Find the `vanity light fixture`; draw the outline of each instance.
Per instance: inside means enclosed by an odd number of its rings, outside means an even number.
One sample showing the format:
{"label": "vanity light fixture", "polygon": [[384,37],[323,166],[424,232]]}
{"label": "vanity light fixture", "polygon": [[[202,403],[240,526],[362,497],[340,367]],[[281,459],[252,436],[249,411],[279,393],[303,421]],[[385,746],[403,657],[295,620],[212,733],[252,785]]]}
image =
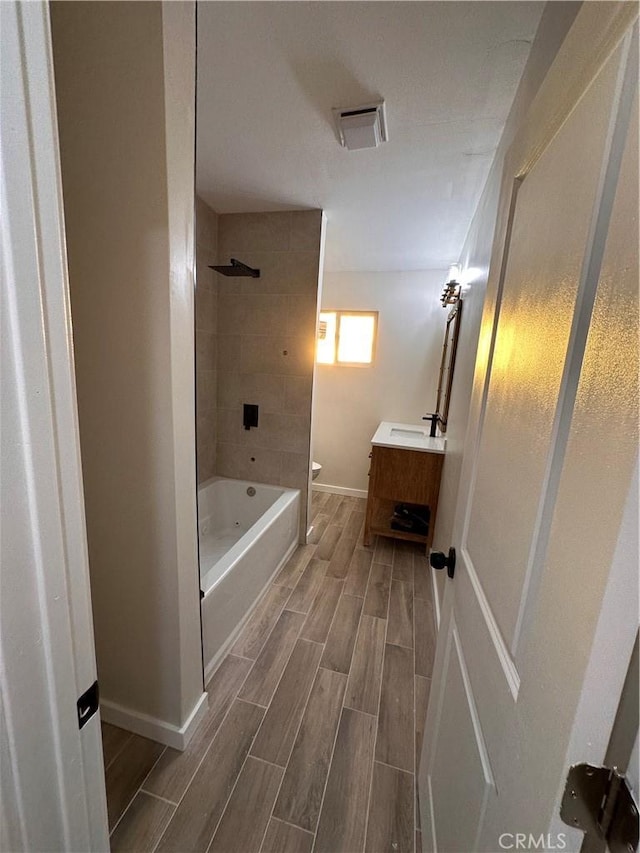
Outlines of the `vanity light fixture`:
{"label": "vanity light fixture", "polygon": [[454,264],[449,268],[448,280],[445,284],[440,300],[445,309],[448,305],[456,304],[461,298],[461,285],[460,281],[461,273],[461,268],[459,264]]}

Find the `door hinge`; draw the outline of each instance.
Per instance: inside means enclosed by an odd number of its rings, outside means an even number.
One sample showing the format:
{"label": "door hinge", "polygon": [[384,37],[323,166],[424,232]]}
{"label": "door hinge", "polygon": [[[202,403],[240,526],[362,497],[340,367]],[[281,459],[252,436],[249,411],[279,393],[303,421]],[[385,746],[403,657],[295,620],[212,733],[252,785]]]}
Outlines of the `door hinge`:
{"label": "door hinge", "polygon": [[82,694],[77,701],[78,724],[80,729],[91,719],[98,709],[99,705],[99,692],[98,681],[96,680],[87,691]]}
{"label": "door hinge", "polygon": [[638,808],[624,775],[619,773],[616,768],[602,767],[583,763],[572,766],[569,771],[560,811],[561,819],[567,824],[606,841],[611,853],[632,853],[637,850],[639,838],[639,827]]}

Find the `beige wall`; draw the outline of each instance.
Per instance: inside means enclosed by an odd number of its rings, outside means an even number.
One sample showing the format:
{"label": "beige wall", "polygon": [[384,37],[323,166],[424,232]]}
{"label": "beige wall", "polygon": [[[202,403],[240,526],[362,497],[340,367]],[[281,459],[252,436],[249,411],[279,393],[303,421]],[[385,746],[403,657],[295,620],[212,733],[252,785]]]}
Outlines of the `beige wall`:
{"label": "beige wall", "polygon": [[218,215],[200,199],[196,197],[196,280],[195,303],[196,369],[196,397],[197,473],[198,485],[214,475],[216,468],[217,365],[217,327],[218,275],[208,267],[217,263]]}
{"label": "beige wall", "polygon": [[84,483],[98,670],[102,697],[136,715],[148,715],[162,725],[180,729],[203,694],[196,539],[193,325],[193,193],[195,4],[77,2],[52,4],[52,23]]}
{"label": "beige wall", "polygon": [[[218,262],[227,265],[232,257],[261,270],[260,279],[218,276],[218,297],[217,448],[216,473],[223,476],[297,488],[307,495],[309,476],[312,389],[322,226],[322,212],[316,210],[284,212],[219,215]],[[242,423],[242,407],[244,403],[259,405],[259,427],[246,431]],[[306,500],[302,497],[301,540],[306,533]]]}
{"label": "beige wall", "polygon": [[[517,131],[581,4],[577,2],[552,2],[546,6],[488,178],[476,211],[461,254],[462,271],[473,270],[473,279],[466,288],[447,429],[447,450],[443,471],[433,549],[446,551],[453,544],[453,529],[474,374],[477,346],[484,305],[489,266],[499,212],[504,225],[504,212],[497,211],[505,155]],[[444,580],[441,572],[436,574],[441,592]]]}
{"label": "beige wall", "polygon": [[371,310],[379,312],[378,340],[375,361],[372,367],[317,366],[313,429],[313,458],[324,467],[316,483],[366,491],[368,483],[370,440],[381,420],[420,424],[422,415],[435,409],[438,376],[447,314],[439,301],[447,270],[410,272],[357,272],[325,273],[323,281],[322,309]]}

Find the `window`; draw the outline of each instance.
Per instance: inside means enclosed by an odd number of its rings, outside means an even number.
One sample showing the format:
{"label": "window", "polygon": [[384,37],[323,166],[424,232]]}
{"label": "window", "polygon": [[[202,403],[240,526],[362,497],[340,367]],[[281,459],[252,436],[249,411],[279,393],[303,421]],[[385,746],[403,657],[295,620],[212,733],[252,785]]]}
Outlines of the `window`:
{"label": "window", "polygon": [[323,364],[334,364],[356,366],[367,366],[372,364],[374,355],[377,331],[378,312],[346,311],[320,311],[317,347],[317,362]]}

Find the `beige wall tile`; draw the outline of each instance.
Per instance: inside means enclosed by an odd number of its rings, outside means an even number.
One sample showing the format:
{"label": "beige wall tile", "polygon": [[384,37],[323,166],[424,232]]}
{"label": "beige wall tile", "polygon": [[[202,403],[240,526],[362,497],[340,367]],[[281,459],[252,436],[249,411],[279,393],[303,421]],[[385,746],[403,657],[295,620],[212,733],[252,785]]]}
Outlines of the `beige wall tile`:
{"label": "beige wall tile", "polygon": [[287,348],[285,338],[280,336],[243,336],[241,341],[240,368],[243,373],[270,373],[283,374],[288,373],[289,359],[288,350],[286,357],[284,352]]}
{"label": "beige wall tile", "polygon": [[215,252],[218,240],[218,215],[200,198],[196,195],[196,245]]}
{"label": "beige wall tile", "polygon": [[[219,292],[231,295],[240,293],[244,295],[267,294],[316,293],[318,285],[319,251],[284,252],[280,251],[243,251],[240,260],[252,267],[260,270],[260,278],[240,278],[215,275]],[[225,263],[229,261],[227,256]]]}
{"label": "beige wall tile", "polygon": [[215,383],[216,375],[214,371],[201,369],[197,371],[196,380],[196,409],[198,414],[203,414],[215,407]]}
{"label": "beige wall tile", "polygon": [[[216,250],[208,246],[197,243],[195,248],[196,256],[196,263],[204,265],[207,270],[210,265],[216,264]],[[216,275],[212,270],[210,270],[212,278]]]}
{"label": "beige wall tile", "polygon": [[197,467],[198,483],[201,483],[210,478],[215,472],[216,450],[216,412],[215,408],[211,408],[204,414],[198,414],[196,425],[197,449]]}
{"label": "beige wall tile", "polygon": [[[318,286],[319,252],[317,251],[245,253],[243,259],[247,264],[260,270],[260,278],[226,279],[226,282],[241,282],[241,291],[244,295],[273,293],[274,294],[289,294],[296,293],[305,294],[316,293]],[[234,289],[230,284],[226,288],[226,292],[237,292],[237,283]]]}
{"label": "beige wall tile", "polygon": [[208,231],[206,217],[207,206],[200,197],[196,195],[195,200],[196,238],[196,244],[199,246],[207,246],[208,236]]}
{"label": "beige wall tile", "polygon": [[[219,217],[218,238],[218,251],[223,263],[227,263],[230,256],[243,251],[288,251],[290,242],[291,216],[290,212],[270,212],[268,213],[224,214]],[[246,263],[245,258],[238,258]]]}
{"label": "beige wall tile", "polygon": [[197,478],[198,485],[206,479],[207,467],[205,463],[205,458],[210,458],[212,442],[206,438],[206,434],[201,424],[202,419],[198,418],[196,426],[196,456]]}
{"label": "beige wall tile", "polygon": [[242,472],[245,465],[245,448],[240,446],[228,443],[223,443],[218,440],[217,445],[217,468],[216,473],[221,476],[239,479],[242,479]]}
{"label": "beige wall tile", "polygon": [[243,403],[255,404],[259,406],[261,416],[264,412],[281,413],[285,406],[285,385],[286,377],[272,374],[249,374],[231,373],[218,376],[218,407],[232,409],[241,409]]}
{"label": "beige wall tile", "polygon": [[210,448],[209,454],[205,461],[207,466],[204,473],[206,474],[205,479],[209,479],[211,477],[216,473],[217,467],[217,445],[214,441]]}
{"label": "beige wall tile", "polygon": [[239,282],[241,282],[241,291],[244,295],[272,293],[277,294],[316,294],[318,287],[319,251],[245,253],[244,261],[250,266],[260,269],[260,278],[224,279],[230,283],[226,288],[226,292],[237,292]]}
{"label": "beige wall tile", "polygon": [[286,254],[286,284],[288,293],[310,293],[315,295],[318,289],[319,265],[320,259],[319,250],[311,251],[291,252]]}
{"label": "beige wall tile", "polygon": [[290,251],[301,250],[319,250],[321,233],[321,224],[322,210],[310,210],[308,211],[291,211],[291,218],[290,245]]}
{"label": "beige wall tile", "polygon": [[256,279],[250,278],[243,278],[241,282],[241,291],[243,295],[286,294],[288,290],[288,281],[290,264],[288,252],[270,252],[255,252],[248,255],[250,259],[249,265],[260,270],[260,277]]}
{"label": "beige wall tile", "polygon": [[240,365],[241,343],[241,339],[239,335],[226,335],[221,328],[218,334],[218,369],[221,373],[231,373],[238,370]]}
{"label": "beige wall tile", "polygon": [[[301,474],[300,478],[292,478],[291,484],[288,488],[298,489],[303,497],[308,493],[308,477]],[[305,507],[301,505],[301,525],[306,524],[306,518]]]}
{"label": "beige wall tile", "polygon": [[241,296],[245,305],[243,334],[273,335],[282,334],[285,328],[287,312],[287,297],[280,294],[254,294]]}
{"label": "beige wall tile", "polygon": [[[259,414],[259,426],[248,431],[244,430],[245,435],[241,443],[246,443],[249,447],[283,450],[294,453],[308,453],[309,444],[310,422],[309,417],[264,412]],[[242,415],[238,414],[241,427],[242,423]]]}
{"label": "beige wall tile", "polygon": [[239,407],[241,399],[240,388],[240,374],[236,371],[218,371],[217,394],[217,407],[222,408],[231,409]]}
{"label": "beige wall tile", "polygon": [[242,422],[242,412],[238,409],[223,409],[219,408],[217,411],[217,438],[218,442],[243,445],[247,443],[246,438],[248,431],[244,430]]}
{"label": "beige wall tile", "polygon": [[214,408],[205,414],[199,414],[197,418],[196,425],[199,437],[204,442],[215,442],[216,434],[216,412]]}
{"label": "beige wall tile", "polygon": [[309,475],[309,456],[307,452],[300,453],[282,452],[282,464],[280,482],[279,484],[288,488],[301,488],[306,491],[306,486]]}
{"label": "beige wall tile", "polygon": [[284,402],[283,411],[288,414],[303,415],[309,417],[311,409],[312,393],[312,377],[310,376],[286,376],[284,382]]}
{"label": "beige wall tile", "polygon": [[212,456],[212,444],[200,441],[197,445],[196,461],[197,471],[197,481],[198,485],[204,482],[211,476],[210,469],[210,463]]}
{"label": "beige wall tile", "polygon": [[315,338],[318,311],[316,293],[310,293],[289,295],[287,300],[286,313],[283,327],[286,334],[291,336]]}
{"label": "beige wall tile", "polygon": [[195,300],[195,315],[196,329],[205,331],[216,332],[216,295],[213,291],[205,289],[196,289]]}
{"label": "beige wall tile", "polygon": [[206,251],[198,248],[196,255],[196,289],[201,289],[212,291],[216,291],[216,274],[208,267],[215,262],[213,257]]}
{"label": "beige wall tile", "polygon": [[305,542],[308,524],[307,517],[307,497],[310,479],[309,471],[310,463],[308,453],[292,453],[282,452],[282,468],[280,474],[280,485],[288,489],[300,489],[300,528],[299,532],[300,542]]}
{"label": "beige wall tile", "polygon": [[196,331],[195,354],[197,402],[196,442],[198,483],[202,482],[214,474],[216,454],[216,420],[215,413],[217,402],[217,328],[218,324],[217,287],[217,276],[208,266],[216,262],[218,215],[200,199],[196,197],[196,271],[195,316]]}
{"label": "beige wall tile", "polygon": [[314,340],[296,337],[257,335],[242,335],[240,366],[243,373],[273,373],[285,375],[312,375],[314,360]]}
{"label": "beige wall tile", "polygon": [[200,329],[196,335],[196,370],[215,370],[217,363],[217,337],[214,332],[206,331]]}
{"label": "beige wall tile", "polygon": [[[242,292],[242,283],[245,281],[254,281],[254,279],[248,278],[246,279],[238,277],[229,277],[219,273],[215,273],[217,288],[219,294],[235,295]],[[257,265],[249,260],[249,253],[243,252],[242,261],[252,267]],[[229,258],[227,258],[227,263],[229,262]]]}
{"label": "beige wall tile", "polygon": [[221,334],[225,334],[242,333],[244,322],[244,306],[240,293],[218,293],[218,324]]}
{"label": "beige wall tile", "polygon": [[218,296],[217,286],[214,285],[213,289],[211,291],[213,298],[210,303],[209,308],[212,329],[217,336],[219,325],[220,327],[218,316]]}
{"label": "beige wall tile", "polygon": [[287,297],[281,294],[261,294],[224,293],[218,296],[219,325],[221,329],[230,329],[244,334],[265,335],[275,335],[280,334],[284,331],[288,312]]}
{"label": "beige wall tile", "polygon": [[217,384],[218,371],[211,371],[210,382],[212,383],[211,396],[212,401],[210,410],[212,415],[211,426],[214,431],[215,429],[215,417],[214,419],[213,414],[216,410]]}
{"label": "beige wall tile", "polygon": [[260,408],[260,416],[264,413],[275,413],[283,411],[285,394],[285,384],[286,378],[282,376],[269,374],[241,374],[239,383],[240,397],[239,404],[246,403],[256,403]]}
{"label": "beige wall tile", "polygon": [[[217,473],[226,476],[280,484],[303,491],[301,531],[306,530],[307,500],[309,472],[310,418],[316,323],[320,240],[322,223],[321,210],[226,215],[218,217],[218,261],[226,264],[233,256],[261,271],[259,279],[217,277],[217,407]],[[242,428],[242,406],[244,402],[259,405],[259,427],[247,431]],[[202,341],[202,361],[206,358],[208,341]]]}
{"label": "beige wall tile", "polygon": [[239,479],[244,479],[269,484],[279,483],[282,461],[282,454],[278,451],[264,449],[254,450],[243,445],[227,443],[218,443],[217,450],[217,471],[218,475]]}

